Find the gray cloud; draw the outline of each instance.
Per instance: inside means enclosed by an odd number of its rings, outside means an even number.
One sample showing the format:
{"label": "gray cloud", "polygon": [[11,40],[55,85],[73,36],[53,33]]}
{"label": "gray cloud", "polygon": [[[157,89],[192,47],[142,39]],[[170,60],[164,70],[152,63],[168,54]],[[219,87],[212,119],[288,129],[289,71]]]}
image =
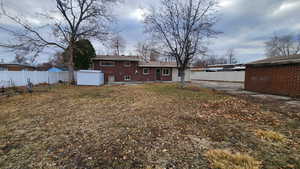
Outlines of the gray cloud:
{"label": "gray cloud", "polygon": [[[223,55],[228,48],[235,48],[240,62],[246,62],[262,58],[264,57],[264,42],[275,33],[280,34],[299,33],[300,27],[300,0],[220,0],[219,21],[215,28],[223,33],[221,34],[215,39],[210,40],[209,48],[214,54]],[[113,12],[118,20],[117,24],[114,25],[114,28],[121,31],[121,35],[127,40],[127,53],[133,53],[135,44],[139,41],[144,40],[146,36],[144,35],[143,30],[142,16],[140,15],[141,9],[149,7],[151,5],[158,5],[160,0],[124,0],[124,2],[113,8]],[[5,3],[9,12],[16,14],[17,13],[25,17],[34,23],[38,24],[39,22],[44,23],[42,19],[34,17],[34,14],[55,9],[55,3],[51,0],[28,0],[24,1],[16,0],[6,0]],[[13,56],[13,54],[8,54],[2,50],[0,50],[0,58],[5,58],[8,62]],[[101,47],[101,43],[97,42],[93,42],[98,52],[105,53],[105,50]],[[8,36],[0,32],[0,40],[3,41],[7,40]],[[49,50],[38,60],[42,61],[46,61],[47,55],[49,55]],[[11,24],[6,20],[0,19],[1,25],[6,24]]]}

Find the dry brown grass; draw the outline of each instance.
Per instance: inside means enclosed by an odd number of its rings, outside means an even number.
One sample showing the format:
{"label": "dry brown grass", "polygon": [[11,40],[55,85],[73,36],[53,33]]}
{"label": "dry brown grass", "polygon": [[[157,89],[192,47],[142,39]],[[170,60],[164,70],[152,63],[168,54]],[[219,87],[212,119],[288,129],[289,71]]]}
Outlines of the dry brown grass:
{"label": "dry brown grass", "polygon": [[267,141],[274,142],[284,143],[287,142],[287,138],[283,135],[280,133],[274,131],[266,130],[262,130],[260,129],[255,131],[255,135],[260,138]]}
{"label": "dry brown grass", "polygon": [[247,154],[236,153],[234,154],[231,152],[227,150],[221,150],[218,149],[214,150],[209,150],[206,154],[206,155],[210,162],[213,169],[260,169],[261,167],[261,162],[255,159]]}
{"label": "dry brown grass", "polygon": [[[36,87],[33,94],[20,94],[10,97],[0,99],[0,168],[45,168],[49,169],[62,168],[112,168],[116,169],[170,168],[209,168],[207,159],[203,155],[210,149],[229,149],[241,152],[254,152],[257,156],[257,160],[262,161],[265,168],[287,168],[287,166],[300,166],[299,140],[300,135],[297,127],[291,128],[286,124],[292,120],[276,112],[266,111],[262,109],[260,104],[255,104],[246,100],[221,94],[214,91],[193,86],[182,89],[175,84],[144,84],[146,85],[89,87],[81,87],[64,85]],[[274,129],[294,133],[289,137],[291,145],[275,146],[257,138],[252,132],[264,128]]]}

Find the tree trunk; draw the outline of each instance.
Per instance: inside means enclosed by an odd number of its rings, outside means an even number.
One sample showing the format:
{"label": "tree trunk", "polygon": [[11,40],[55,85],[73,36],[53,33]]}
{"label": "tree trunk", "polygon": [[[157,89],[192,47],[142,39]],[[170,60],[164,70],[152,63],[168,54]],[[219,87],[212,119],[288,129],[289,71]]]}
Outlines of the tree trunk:
{"label": "tree trunk", "polygon": [[69,83],[74,84],[75,80],[74,75],[74,62],[73,64],[74,60],[74,47],[72,43],[69,48],[68,54],[69,56],[68,55],[69,59],[68,63],[69,77]]}
{"label": "tree trunk", "polygon": [[181,87],[184,88],[186,84],[185,83],[185,70],[184,69],[180,69],[180,73],[181,77],[180,75],[181,79]]}

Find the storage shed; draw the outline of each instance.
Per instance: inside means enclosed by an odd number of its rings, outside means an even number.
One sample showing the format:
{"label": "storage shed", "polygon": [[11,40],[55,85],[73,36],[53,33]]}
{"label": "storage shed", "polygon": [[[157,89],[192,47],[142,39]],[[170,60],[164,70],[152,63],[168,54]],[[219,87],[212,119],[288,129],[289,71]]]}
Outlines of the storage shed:
{"label": "storage shed", "polygon": [[275,57],[257,61],[250,63],[246,65],[245,88],[246,90],[264,93],[292,96],[293,97],[300,97],[300,55],[294,55],[287,57]]}
{"label": "storage shed", "polygon": [[81,70],[77,72],[77,85],[90,86],[99,86],[104,84],[104,75],[101,71],[89,70]]}

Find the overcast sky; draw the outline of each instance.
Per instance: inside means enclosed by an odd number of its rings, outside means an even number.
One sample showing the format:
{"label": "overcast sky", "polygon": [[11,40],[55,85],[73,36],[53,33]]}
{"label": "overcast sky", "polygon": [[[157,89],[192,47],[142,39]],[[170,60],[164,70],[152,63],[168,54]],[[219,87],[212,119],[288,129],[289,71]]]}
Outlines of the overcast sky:
{"label": "overcast sky", "polygon": [[[264,58],[264,42],[270,38],[275,33],[279,35],[290,34],[296,34],[300,32],[300,0],[219,0],[220,9],[219,12],[219,21],[215,28],[223,33],[215,39],[210,40],[209,50],[218,55],[222,55],[230,48],[234,48],[239,61],[243,63],[259,59]],[[145,39],[146,37],[143,32],[143,14],[146,8],[151,4],[158,4],[160,0],[124,0],[124,3],[120,4],[114,8],[114,13],[118,19],[115,28],[122,31],[121,34],[127,42],[127,54],[134,53],[134,48],[137,42]],[[43,24],[47,21],[34,17],[34,14],[55,9],[55,4],[54,0],[4,0],[6,6],[10,13],[22,15],[35,24]],[[0,50],[0,58],[8,62],[13,60],[14,55]],[[39,62],[47,61],[53,50],[48,49],[43,55],[38,58]],[[107,51],[100,47],[99,43],[93,42],[94,46],[99,54],[105,54]],[[5,42],[8,38],[6,34],[0,31],[0,40]],[[0,19],[1,25],[11,25],[6,20]]]}

